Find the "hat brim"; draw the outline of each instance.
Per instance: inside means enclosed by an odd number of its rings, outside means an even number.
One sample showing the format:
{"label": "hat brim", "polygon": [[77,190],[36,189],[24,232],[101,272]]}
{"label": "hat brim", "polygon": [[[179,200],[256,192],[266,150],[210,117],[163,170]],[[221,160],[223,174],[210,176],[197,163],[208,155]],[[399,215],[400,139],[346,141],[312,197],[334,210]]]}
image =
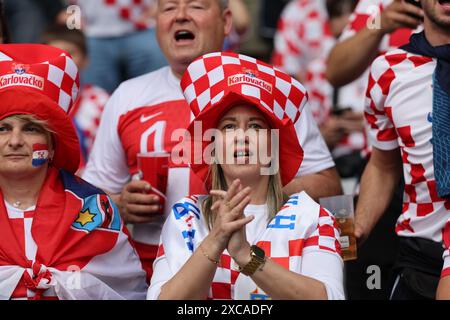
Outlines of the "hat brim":
{"label": "hat brim", "polygon": [[[216,128],[219,121],[225,113],[234,107],[241,104],[256,107],[265,117],[270,124],[272,129],[279,129],[279,166],[280,174],[283,186],[287,185],[296,175],[303,159],[303,150],[299,143],[294,125],[290,119],[280,120],[270,111],[260,104],[258,99],[232,92],[228,92],[218,103],[202,111],[194,120],[201,123],[202,132],[200,136],[195,130],[193,121],[188,128],[189,134],[189,144],[191,147],[191,154],[190,165],[193,171],[204,181],[208,178],[209,166],[203,159],[203,151],[212,141],[203,141],[203,133],[212,128]],[[198,143],[202,145],[202,151],[200,155],[195,147]]]}
{"label": "hat brim", "polygon": [[80,152],[79,141],[71,120],[61,107],[57,105],[54,101],[44,95],[39,93],[32,89],[24,88],[8,88],[0,91],[0,120],[16,114],[34,115],[37,119],[46,121],[51,131],[53,131],[54,143],[55,143],[54,150],[55,151],[52,163],[53,167],[64,169],[72,173],[76,172],[79,166],[80,158]]}

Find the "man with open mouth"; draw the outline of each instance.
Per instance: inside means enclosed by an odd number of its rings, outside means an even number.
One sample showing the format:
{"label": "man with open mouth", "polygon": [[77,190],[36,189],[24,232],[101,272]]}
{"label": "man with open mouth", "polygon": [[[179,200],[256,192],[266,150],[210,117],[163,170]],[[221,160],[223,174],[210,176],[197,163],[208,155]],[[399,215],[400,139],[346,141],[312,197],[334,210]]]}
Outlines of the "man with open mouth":
{"label": "man with open mouth", "polygon": [[[158,196],[146,194],[152,189],[146,181],[132,179],[138,172],[137,154],[153,152],[170,153],[180,140],[171,138],[176,129],[186,129],[192,119],[190,109],[184,98],[180,86],[180,79],[190,63],[203,54],[222,50],[225,36],[229,34],[232,26],[232,17],[228,5],[228,0],[159,0],[156,21],[157,39],[170,66],[125,82],[114,93],[104,111],[96,140],[83,177],[88,181],[107,190],[119,206],[121,214],[125,221],[133,225],[133,240],[150,277],[152,273],[152,264],[156,257],[162,225],[173,204],[186,195],[203,193],[203,182],[193,174],[187,163],[183,165],[175,165],[169,162],[166,197],[164,215],[158,214],[161,210]],[[304,190],[314,198],[335,195],[342,192],[333,160],[307,107],[296,124],[299,141],[305,152],[305,156],[297,178],[284,188],[288,195]],[[243,74],[257,78],[258,74],[251,74],[243,69]],[[220,75],[215,73],[210,82],[217,81]]]}

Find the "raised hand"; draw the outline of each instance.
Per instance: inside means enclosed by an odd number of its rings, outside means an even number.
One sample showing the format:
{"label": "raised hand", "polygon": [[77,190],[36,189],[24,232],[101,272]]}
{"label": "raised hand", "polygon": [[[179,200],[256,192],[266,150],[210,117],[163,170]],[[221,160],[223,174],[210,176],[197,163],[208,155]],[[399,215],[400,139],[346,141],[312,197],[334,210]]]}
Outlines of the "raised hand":
{"label": "raised hand", "polygon": [[[230,186],[228,191],[218,190],[211,190],[210,194],[220,199],[214,202],[211,209],[216,212],[213,228],[210,233],[214,238],[222,250],[228,249],[231,256],[242,243],[242,239],[244,239],[246,243],[245,236],[245,225],[252,221],[254,217],[252,216],[245,217],[243,212],[245,208],[250,202],[250,187],[242,188],[240,181],[237,178]],[[231,247],[230,245],[230,241],[236,231],[242,233],[231,241]]]}

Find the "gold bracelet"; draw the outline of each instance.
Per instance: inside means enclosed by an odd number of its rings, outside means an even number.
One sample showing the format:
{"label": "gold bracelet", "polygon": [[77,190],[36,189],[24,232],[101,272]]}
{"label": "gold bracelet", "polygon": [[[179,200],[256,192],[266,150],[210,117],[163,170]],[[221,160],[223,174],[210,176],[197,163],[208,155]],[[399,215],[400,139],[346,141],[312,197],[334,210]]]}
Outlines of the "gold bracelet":
{"label": "gold bracelet", "polygon": [[216,265],[219,266],[220,262],[220,261],[213,259],[206,253],[205,252],[200,244],[199,248],[202,254],[210,261]]}

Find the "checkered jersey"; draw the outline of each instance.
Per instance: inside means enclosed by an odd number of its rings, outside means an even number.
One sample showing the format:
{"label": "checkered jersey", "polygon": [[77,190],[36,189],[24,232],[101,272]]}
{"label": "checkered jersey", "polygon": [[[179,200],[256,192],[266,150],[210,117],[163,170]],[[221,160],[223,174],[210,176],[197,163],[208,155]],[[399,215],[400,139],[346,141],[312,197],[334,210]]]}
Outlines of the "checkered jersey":
{"label": "checkered jersey", "polygon": [[204,109],[217,105],[228,92],[235,92],[257,100],[263,106],[281,120],[287,118],[291,119],[292,123],[296,123],[307,100],[307,94],[305,89],[299,82],[280,70],[249,56],[227,52],[215,52],[203,56],[190,64],[182,79],[181,84],[185,97],[196,117]]}
{"label": "checkered jersey", "polygon": [[[393,2],[393,0],[360,0],[354,12],[350,17],[350,21],[341,36],[340,41],[347,39],[355,35],[359,31],[365,28],[366,26],[376,28],[376,21],[372,19],[381,13],[383,10]],[[392,33],[385,36],[384,37],[380,45],[379,50],[380,54],[396,49],[399,47],[408,43],[409,38],[413,32],[417,32],[423,30],[420,26],[416,31],[408,28],[404,28],[398,29]]]}
{"label": "checkered jersey", "polygon": [[280,18],[274,40],[274,52],[272,58],[272,63],[277,67],[294,76],[300,74],[304,75],[309,62],[313,59],[318,57],[328,51],[333,46],[335,42],[328,25],[328,16],[325,4],[325,0],[293,0],[284,9]]}
{"label": "checkered jersey", "polygon": [[[305,192],[291,196],[289,200],[272,220],[267,225],[267,211],[251,212],[256,218],[246,226],[247,239],[262,248],[270,259],[289,270],[306,276],[310,276],[324,283],[331,299],[344,298],[339,286],[322,275],[320,270],[326,272],[334,280],[339,279],[342,272],[342,261],[340,256],[339,231],[334,217],[327,211],[314,202]],[[172,213],[163,227],[159,252],[154,264],[154,272],[147,299],[155,299],[159,296],[161,287],[176,274],[195,251],[209,232],[207,225],[202,214],[202,206],[205,196],[192,196],[181,200],[173,206]],[[238,267],[226,250],[221,256],[207,299],[268,299],[267,294],[256,285],[251,278],[240,274]],[[321,257],[330,258],[338,264],[324,264],[320,262]],[[304,265],[313,265],[316,272],[313,276]],[[246,207],[244,214],[250,214]]]}
{"label": "checkered jersey", "polygon": [[430,58],[416,55],[398,49],[377,58],[372,65],[369,79],[365,109],[365,115],[368,125],[369,138],[372,145],[380,150],[393,150],[400,147],[403,164],[405,182],[403,211],[398,220],[396,231],[400,236],[413,236],[425,238],[438,242],[442,242],[442,230],[448,218],[450,207],[450,201],[442,199],[437,196],[433,162],[432,131],[432,75],[436,66],[436,61]]}

